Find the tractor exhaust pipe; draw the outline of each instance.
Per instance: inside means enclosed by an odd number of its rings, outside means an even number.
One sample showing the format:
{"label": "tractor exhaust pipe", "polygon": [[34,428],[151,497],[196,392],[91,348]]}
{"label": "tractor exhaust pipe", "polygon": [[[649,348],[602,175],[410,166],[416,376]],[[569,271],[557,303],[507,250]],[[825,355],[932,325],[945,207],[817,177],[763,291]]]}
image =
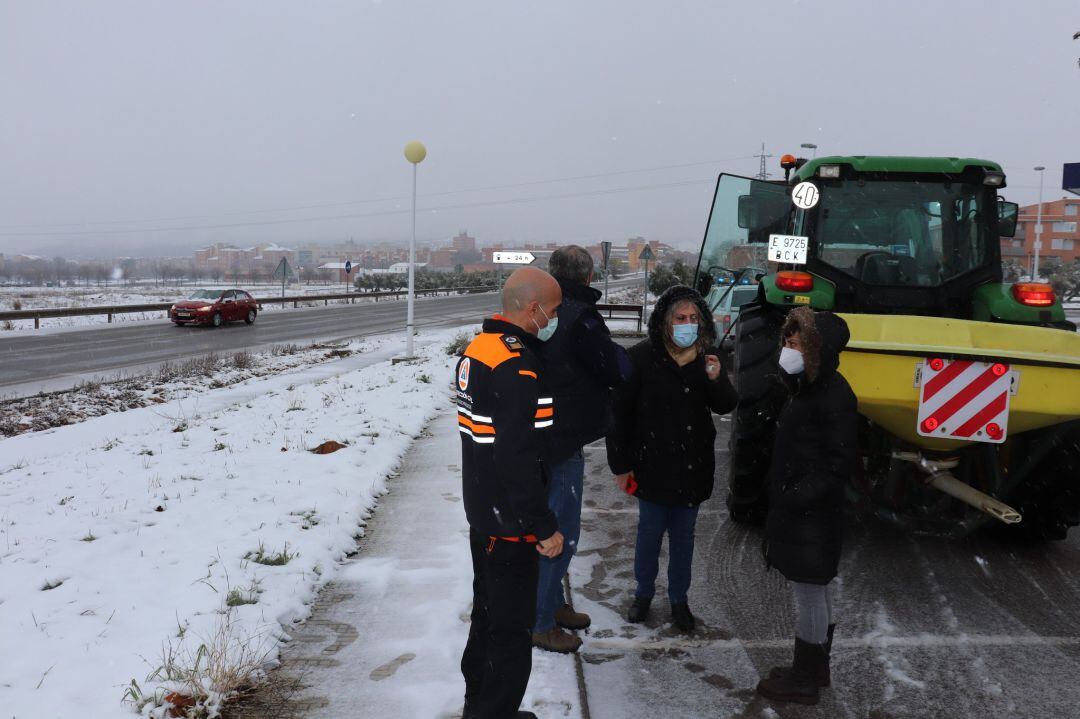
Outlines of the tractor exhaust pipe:
{"label": "tractor exhaust pipe", "polygon": [[1010,506],[963,482],[954,477],[949,470],[956,466],[956,461],[938,461],[928,460],[920,454],[908,452],[897,452],[892,455],[898,459],[911,462],[928,474],[927,484],[993,517],[1006,524],[1016,524],[1022,522],[1022,515]]}

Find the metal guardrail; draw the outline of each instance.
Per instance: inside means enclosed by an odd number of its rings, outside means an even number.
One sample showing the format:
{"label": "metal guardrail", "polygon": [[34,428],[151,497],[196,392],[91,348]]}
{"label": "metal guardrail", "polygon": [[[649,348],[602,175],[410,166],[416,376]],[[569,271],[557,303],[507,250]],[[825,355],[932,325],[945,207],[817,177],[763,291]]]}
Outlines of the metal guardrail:
{"label": "metal guardrail", "polygon": [[[0,311],[0,321],[13,320],[34,320],[35,329],[40,329],[40,319],[78,316],[107,315],[110,324],[114,315],[145,312],[168,311],[175,302],[163,303],[128,305],[103,305],[99,306]],[[323,301],[325,306],[332,300],[344,300],[351,304],[358,299],[373,299],[377,302],[381,298],[399,298],[408,294],[407,290],[379,292],[360,292],[255,298],[261,308],[265,304],[285,304],[292,303],[295,309],[301,303]],[[498,290],[496,286],[478,286],[480,287],[442,288],[416,290],[417,296],[427,296],[443,294],[474,294]]]}

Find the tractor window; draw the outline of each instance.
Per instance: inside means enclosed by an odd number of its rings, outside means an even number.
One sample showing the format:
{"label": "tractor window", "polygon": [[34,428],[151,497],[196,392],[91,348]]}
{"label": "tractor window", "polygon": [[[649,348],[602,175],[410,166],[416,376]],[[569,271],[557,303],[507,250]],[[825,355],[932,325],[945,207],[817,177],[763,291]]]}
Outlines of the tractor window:
{"label": "tractor window", "polygon": [[845,181],[829,187],[823,192],[817,215],[816,254],[819,259],[868,284],[898,286],[936,286],[980,267],[988,260],[989,218],[985,209],[987,192],[983,185],[935,182],[887,181]]}
{"label": "tractor window", "polygon": [[765,267],[767,259],[767,245],[769,233],[784,233],[792,206],[786,185],[723,174],[719,178],[697,269],[697,276],[708,274],[715,279],[729,276],[733,269],[750,266]]}

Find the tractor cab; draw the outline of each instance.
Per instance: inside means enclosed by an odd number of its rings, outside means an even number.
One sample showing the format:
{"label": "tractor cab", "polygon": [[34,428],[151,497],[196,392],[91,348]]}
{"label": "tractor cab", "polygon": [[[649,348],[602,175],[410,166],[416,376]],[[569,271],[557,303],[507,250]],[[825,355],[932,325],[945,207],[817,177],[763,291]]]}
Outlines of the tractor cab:
{"label": "tractor cab", "polygon": [[775,305],[809,304],[816,308],[848,312],[922,315],[1054,325],[1064,321],[1064,313],[1049,305],[1028,304],[1016,293],[1002,292],[1000,239],[1015,234],[1018,207],[997,195],[1006,178],[997,163],[973,159],[886,157],[827,157],[806,162],[789,159],[794,172],[787,181],[773,182],[728,175],[720,175],[698,269],[699,289],[710,291],[715,279],[708,269],[727,265],[730,252],[746,254],[746,244],[758,248],[755,257],[773,270],[762,282],[766,300]]}

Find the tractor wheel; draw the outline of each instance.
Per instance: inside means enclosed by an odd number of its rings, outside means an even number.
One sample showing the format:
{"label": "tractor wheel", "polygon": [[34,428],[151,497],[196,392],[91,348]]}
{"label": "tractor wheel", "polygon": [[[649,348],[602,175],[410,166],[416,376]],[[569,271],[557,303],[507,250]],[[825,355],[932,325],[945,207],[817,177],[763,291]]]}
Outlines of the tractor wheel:
{"label": "tractor wheel", "polygon": [[739,400],[733,418],[729,446],[730,467],[727,505],[732,521],[758,524],[763,521],[767,508],[767,478],[779,405],[778,399],[780,387],[777,380],[780,331],[783,315],[765,304],[755,303],[743,307],[738,318],[733,352],[735,384]]}
{"label": "tractor wheel", "polygon": [[1069,529],[1080,524],[1080,489],[1075,481],[1080,475],[1080,422],[1072,422],[1060,429],[1052,439],[1053,446],[1045,458],[1024,482],[1012,499],[1013,504],[1023,516],[1023,521],[1015,527],[1032,539],[1044,541],[1065,539]]}

